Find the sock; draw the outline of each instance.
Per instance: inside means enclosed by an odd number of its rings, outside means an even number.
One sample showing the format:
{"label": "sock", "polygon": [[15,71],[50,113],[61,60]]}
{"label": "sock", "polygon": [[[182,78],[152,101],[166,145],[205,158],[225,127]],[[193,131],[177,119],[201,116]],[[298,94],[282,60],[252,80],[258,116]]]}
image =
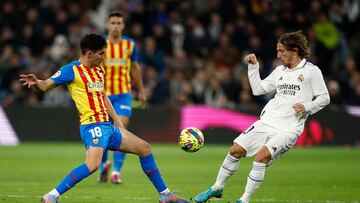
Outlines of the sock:
{"label": "sock", "polygon": [[100,175],[104,170],[104,165],[108,160],[108,150],[104,150],[104,151],[101,163],[99,169]]}
{"label": "sock", "polygon": [[162,192],[167,189],[167,188],[162,178],[159,170],[157,167],[156,163],[152,154],[149,155],[144,157],[140,157],[139,156],[142,169],[156,188],[159,193]]}
{"label": "sock", "polygon": [[249,174],[247,179],[247,183],[245,189],[245,191],[241,198],[243,201],[248,202],[253,194],[260,186],[264,178],[266,166],[266,164],[257,162],[253,162],[253,167]]}
{"label": "sock", "polygon": [[167,194],[171,192],[167,187],[165,190],[160,192],[160,194]]}
{"label": "sock", "polygon": [[121,170],[123,165],[123,162],[126,156],[126,153],[121,152],[117,151],[114,151],[113,161],[114,165],[114,166],[113,170],[120,173]]}
{"label": "sock", "polygon": [[219,190],[223,188],[224,188],[225,183],[231,175],[232,175],[238,170],[239,164],[239,159],[238,159],[234,157],[229,154],[227,154],[219,170],[217,178],[215,183],[211,188],[214,190]]}
{"label": "sock", "polygon": [[55,188],[60,195],[64,193],[70,189],[83,179],[91,174],[90,171],[86,165],[87,164],[83,164],[81,165],[70,172],[70,174],[65,177]]}
{"label": "sock", "polygon": [[48,194],[51,194],[56,196],[57,197],[61,196],[60,195],[58,191],[54,188],[54,189],[49,192]]}

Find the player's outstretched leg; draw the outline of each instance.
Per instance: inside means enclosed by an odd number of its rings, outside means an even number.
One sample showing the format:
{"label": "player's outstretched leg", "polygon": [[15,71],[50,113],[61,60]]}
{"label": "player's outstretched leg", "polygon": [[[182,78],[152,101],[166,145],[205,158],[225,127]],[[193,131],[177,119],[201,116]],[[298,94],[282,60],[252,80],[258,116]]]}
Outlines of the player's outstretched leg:
{"label": "player's outstretched leg", "polygon": [[244,193],[240,199],[236,201],[238,202],[236,203],[248,203],[250,200],[255,191],[259,188],[264,179],[266,164],[258,162],[253,162],[253,167],[248,176],[247,181],[247,182]]}
{"label": "player's outstretched leg", "polygon": [[79,182],[83,179],[90,175],[91,173],[87,165],[83,164],[71,171],[69,175],[68,175],[51,191],[42,197],[41,201],[44,203],[57,203],[58,201],[59,196],[61,195],[73,187]]}
{"label": "player's outstretched leg", "polygon": [[159,169],[158,168],[153,155],[151,151],[150,145],[145,141],[139,138],[130,132],[125,129],[121,129],[122,137],[122,142],[120,146],[120,151],[127,152],[137,154],[139,157],[140,163],[143,171],[148,177],[158,192],[160,196],[159,201],[161,203],[189,203],[189,201],[185,199],[178,196],[169,190],[164,182]]}
{"label": "player's outstretched leg", "polygon": [[139,157],[141,165],[142,168],[144,172],[148,177],[155,187],[159,193],[160,195],[160,203],[188,203],[189,201],[176,195],[168,189],[163,180],[160,172],[154,159],[153,155],[150,150],[150,146],[146,143],[145,145],[147,145],[149,150],[149,155],[145,156],[141,156]]}
{"label": "player's outstretched leg", "polygon": [[111,163],[108,159],[108,152],[106,149],[103,154],[102,160],[101,163],[99,170],[100,173],[99,178],[99,182],[102,183],[106,183],[108,180],[108,173],[111,167]]}
{"label": "player's outstretched leg", "polygon": [[122,168],[126,155],[127,154],[122,152],[116,151],[115,150],[113,156],[113,160],[114,166],[113,171],[111,175],[111,182],[114,184],[118,184],[122,183],[122,182],[120,174]]}
{"label": "player's outstretched leg", "polygon": [[103,148],[101,147],[91,147],[87,149],[86,154],[86,159],[85,163],[72,170],[55,188],[45,195],[43,197],[40,201],[47,203],[57,203],[59,196],[66,192],[76,185],[77,183],[81,181],[99,168],[100,165],[103,152]]}
{"label": "player's outstretched leg", "polygon": [[194,200],[198,203],[206,202],[209,199],[213,197],[220,198],[221,198],[226,181],[238,170],[239,165],[239,161],[240,159],[236,157],[241,157],[245,155],[246,151],[239,145],[235,143],[234,144],[230,149],[230,151],[225,158],[219,170],[218,175],[216,181],[213,186],[209,188],[203,192],[194,197]]}
{"label": "player's outstretched leg", "polygon": [[255,191],[259,188],[264,179],[266,168],[266,163],[268,163],[271,158],[271,156],[270,152],[266,146],[263,146],[256,155],[255,160],[253,163],[253,167],[249,174],[247,179],[247,183],[245,187],[245,190],[242,196],[238,201],[241,203],[248,203],[250,200]]}

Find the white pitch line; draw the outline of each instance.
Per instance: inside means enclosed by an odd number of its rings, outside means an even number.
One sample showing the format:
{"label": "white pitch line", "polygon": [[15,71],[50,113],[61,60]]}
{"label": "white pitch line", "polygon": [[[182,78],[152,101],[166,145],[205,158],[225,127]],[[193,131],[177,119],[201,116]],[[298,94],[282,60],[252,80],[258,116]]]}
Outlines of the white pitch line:
{"label": "white pitch line", "polygon": [[[352,201],[332,200],[320,200],[322,201],[316,200],[295,200],[275,199],[272,198],[268,199],[256,199],[255,197],[254,201],[259,202],[276,202],[297,203],[360,203],[360,201]],[[143,197],[137,197],[123,196],[119,198],[116,199],[130,200],[145,201],[149,202],[147,201],[153,200],[153,198]],[[41,196],[20,195],[18,194],[10,194],[6,195],[3,195],[9,198],[20,198],[18,199],[25,198],[41,198]],[[79,196],[71,197],[67,196],[63,196],[60,198],[69,199],[96,199],[99,197],[93,196]],[[107,197],[100,199],[103,200],[113,200],[113,198],[105,198]],[[217,198],[215,199],[210,200],[213,201],[217,201],[221,202],[222,200]]]}
{"label": "white pitch line", "polygon": [[[132,200],[143,201],[147,201],[152,200],[152,198],[144,197],[139,197],[121,196],[123,197],[118,197],[115,199]],[[13,194],[9,194],[7,195],[3,195],[9,198],[17,198],[21,199],[26,198],[41,198],[41,196],[35,196],[25,195]],[[66,199],[96,199],[99,197],[91,196],[77,196],[73,197],[65,196],[61,196],[61,198]],[[115,198],[102,198],[102,200],[112,200]],[[1,194],[0,196],[2,196]]]}
{"label": "white pitch line", "polygon": [[22,195],[6,195],[7,197],[12,198],[25,198],[28,196]]}
{"label": "white pitch line", "polygon": [[296,203],[360,203],[359,201],[351,201],[333,200],[292,200],[274,199],[254,199],[254,201],[261,202],[279,202]]}

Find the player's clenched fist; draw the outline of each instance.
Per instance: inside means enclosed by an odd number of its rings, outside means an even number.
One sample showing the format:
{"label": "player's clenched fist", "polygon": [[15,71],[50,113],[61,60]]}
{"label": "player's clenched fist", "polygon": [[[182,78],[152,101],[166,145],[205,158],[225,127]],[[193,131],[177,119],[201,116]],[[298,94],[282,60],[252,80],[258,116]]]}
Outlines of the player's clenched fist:
{"label": "player's clenched fist", "polygon": [[251,64],[257,64],[258,62],[255,54],[249,54],[244,57],[244,61]]}
{"label": "player's clenched fist", "polygon": [[294,109],[297,115],[302,116],[304,115],[305,111],[305,107],[304,105],[300,103],[297,103],[293,105],[293,109]]}

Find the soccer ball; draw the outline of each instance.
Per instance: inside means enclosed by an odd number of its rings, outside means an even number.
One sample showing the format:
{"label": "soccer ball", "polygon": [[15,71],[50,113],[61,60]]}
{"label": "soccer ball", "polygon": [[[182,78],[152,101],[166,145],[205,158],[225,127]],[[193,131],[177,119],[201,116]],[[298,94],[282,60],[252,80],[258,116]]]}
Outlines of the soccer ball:
{"label": "soccer ball", "polygon": [[179,136],[178,144],[181,148],[182,149],[187,152],[195,152],[199,150],[204,144],[204,137],[201,131],[198,129],[194,127],[189,127],[182,130]]}

